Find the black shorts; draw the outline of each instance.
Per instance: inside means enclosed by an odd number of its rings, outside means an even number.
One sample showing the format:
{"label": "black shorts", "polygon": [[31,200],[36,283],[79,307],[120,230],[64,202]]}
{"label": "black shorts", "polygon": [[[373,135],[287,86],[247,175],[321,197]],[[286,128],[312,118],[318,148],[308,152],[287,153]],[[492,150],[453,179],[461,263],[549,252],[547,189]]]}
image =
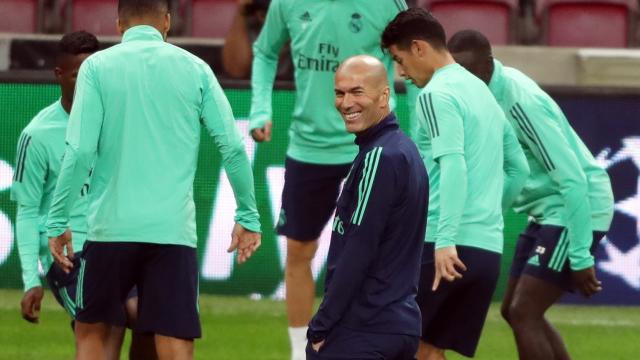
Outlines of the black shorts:
{"label": "black shorts", "polygon": [[336,327],[328,335],[323,345],[318,352],[313,349],[309,341],[306,348],[306,360],[327,359],[375,359],[398,360],[413,360],[417,351],[419,340],[417,336],[394,334],[382,334],[357,331],[342,327]]}
{"label": "black shorts", "polygon": [[301,241],[308,241],[317,240],[328,221],[334,212],[342,181],[348,174],[351,164],[327,165],[304,163],[287,157],[285,163],[285,181],[282,196],[282,206],[276,229],[278,234]]}
{"label": "black shorts", "polygon": [[[81,293],[77,291],[78,277],[82,264],[82,252],[75,252],[73,262],[74,266],[69,274],[65,273],[57,263],[53,263],[46,275],[47,283],[56,300],[67,312],[75,321],[78,304],[82,302]],[[126,300],[137,297],[137,290],[135,286],[128,293]],[[72,330],[73,328],[73,320],[72,322]]]}
{"label": "black shorts", "polygon": [[132,287],[136,285],[138,293],[138,316],[135,331],[141,333],[150,333],[185,339],[199,338],[201,334],[198,310],[198,278],[196,249],[187,246],[126,242],[101,242],[87,241],[83,250],[78,278],[79,300],[76,320],[85,323],[104,323],[116,326],[123,326],[126,322],[126,314],[122,305]]}
{"label": "black shorts", "polygon": [[[543,225],[531,222],[519,237],[516,247],[510,273],[511,278],[518,278],[524,273],[555,285],[566,291],[574,291],[568,257],[568,251],[569,241],[565,227],[550,225]],[[593,232],[593,242],[590,250],[593,255],[605,233],[601,232]]]}
{"label": "black shorts", "polygon": [[456,247],[459,259],[466,265],[467,270],[462,273],[463,277],[452,282],[442,280],[436,292],[431,291],[435,274],[434,259],[434,243],[425,243],[422,260],[421,273],[418,295],[416,299],[422,313],[422,340],[441,349],[449,349],[469,357],[474,356],[485,320],[498,279],[500,271],[501,254],[473,247],[461,246]]}

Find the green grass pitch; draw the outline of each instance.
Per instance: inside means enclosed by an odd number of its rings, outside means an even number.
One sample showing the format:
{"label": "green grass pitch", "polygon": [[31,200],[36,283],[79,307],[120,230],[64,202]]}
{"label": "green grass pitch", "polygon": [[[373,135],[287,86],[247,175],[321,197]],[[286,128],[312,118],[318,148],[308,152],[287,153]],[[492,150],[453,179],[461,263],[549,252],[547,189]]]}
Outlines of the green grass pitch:
{"label": "green grass pitch", "polygon": [[[196,359],[245,360],[288,360],[288,344],[284,303],[267,300],[255,301],[242,297],[227,297],[203,295],[200,300],[200,309],[204,337],[196,342]],[[640,307],[603,307],[557,306],[549,314],[549,318],[563,334],[573,358],[579,360],[623,360],[638,359],[640,351]],[[0,359],[16,360],[29,359],[71,359],[73,355],[73,340],[68,318],[49,292],[45,296],[40,323],[34,326],[22,320],[19,313],[20,292],[13,290],[0,290]],[[512,360],[517,358],[514,342],[510,330],[500,317],[498,305],[493,304],[480,343],[476,359],[497,360]],[[464,359],[450,353],[449,359]]]}

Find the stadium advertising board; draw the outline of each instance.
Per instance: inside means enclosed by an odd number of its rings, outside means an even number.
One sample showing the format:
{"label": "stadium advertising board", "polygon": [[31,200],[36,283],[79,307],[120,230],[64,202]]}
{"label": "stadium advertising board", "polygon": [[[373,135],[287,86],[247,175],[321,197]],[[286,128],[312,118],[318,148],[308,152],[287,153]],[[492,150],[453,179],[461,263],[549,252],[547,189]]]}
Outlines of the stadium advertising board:
{"label": "stadium advertising board", "polygon": [[[284,160],[287,144],[287,130],[294,99],[293,91],[274,91],[274,133],[272,142],[258,145],[247,135],[244,146],[253,164],[257,199],[263,231],[263,246],[247,264],[237,266],[232,255],[227,253],[235,205],[229,182],[220,164],[220,158],[212,140],[203,132],[194,189],[197,214],[198,248],[200,264],[200,290],[207,293],[245,295],[282,298],[284,288],[282,283],[286,246],[285,239],[274,234],[273,230],[279,213],[280,199],[284,176]],[[605,282],[603,294],[597,296],[595,300],[610,303],[640,303],[640,220],[640,195],[637,191],[640,165],[640,136],[639,125],[640,103],[605,99],[582,103],[579,98],[560,99],[562,107],[566,104],[569,117],[592,151],[597,154],[612,176],[616,198],[616,212],[613,231],[597,252],[599,273]],[[16,142],[21,130],[38,111],[53,102],[59,95],[57,86],[48,84],[0,84],[0,288],[21,288],[19,260],[15,240],[15,204],[9,201],[9,192],[14,167]],[[500,299],[518,231],[525,227],[526,218],[509,213],[505,220],[505,250],[501,283],[495,297]],[[227,89],[226,93],[238,119],[238,125],[246,135],[248,123],[245,119],[249,111],[251,91],[244,89]],[[330,229],[329,223],[322,233],[318,255],[313,263],[313,274],[319,279],[316,291],[321,292],[324,266],[329,245]],[[405,96],[399,95],[397,112],[404,130],[408,128]],[[610,101],[620,108],[616,115],[594,111],[593,107],[604,106],[597,101]]]}

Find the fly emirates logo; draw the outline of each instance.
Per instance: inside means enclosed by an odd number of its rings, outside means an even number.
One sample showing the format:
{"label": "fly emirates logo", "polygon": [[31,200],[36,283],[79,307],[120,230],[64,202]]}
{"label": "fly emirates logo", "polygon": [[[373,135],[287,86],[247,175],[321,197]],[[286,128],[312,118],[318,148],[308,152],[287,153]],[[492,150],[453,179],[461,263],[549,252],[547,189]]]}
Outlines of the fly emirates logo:
{"label": "fly emirates logo", "polygon": [[309,56],[302,54],[303,53],[298,54],[296,61],[296,67],[300,70],[305,70],[325,72],[335,72],[340,64],[339,56],[340,48],[328,43],[319,43],[317,49],[316,54]]}

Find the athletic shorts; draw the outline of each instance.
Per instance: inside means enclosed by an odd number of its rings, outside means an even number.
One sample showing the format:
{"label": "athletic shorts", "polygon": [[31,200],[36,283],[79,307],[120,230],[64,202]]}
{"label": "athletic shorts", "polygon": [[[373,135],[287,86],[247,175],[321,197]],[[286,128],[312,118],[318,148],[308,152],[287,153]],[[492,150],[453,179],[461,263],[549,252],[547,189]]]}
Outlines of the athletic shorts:
{"label": "athletic shorts", "polygon": [[323,345],[318,352],[313,349],[310,342],[307,342],[306,355],[307,360],[326,359],[342,359],[346,360],[361,359],[409,360],[413,360],[417,351],[419,339],[417,336],[394,334],[385,334],[361,332],[342,327],[336,327],[328,335]]}
{"label": "athletic shorts", "polygon": [[[46,275],[47,282],[50,289],[57,301],[69,314],[74,320],[75,318],[78,305],[82,300],[81,298],[82,294],[77,291],[78,274],[82,265],[82,251],[75,253],[72,261],[74,265],[69,274],[65,273],[57,263],[53,263]],[[138,297],[135,285],[129,292],[125,300]],[[73,329],[73,321],[72,326]]]}
{"label": "athletic shorts", "polygon": [[333,214],[340,189],[340,185],[349,172],[351,164],[331,165],[325,165],[305,163],[287,157],[285,163],[285,181],[282,196],[282,207],[276,228],[277,234],[301,241],[310,241],[317,240],[326,224]]}
{"label": "athletic shorts", "polygon": [[138,296],[138,317],[134,331],[140,333],[155,334],[184,339],[193,339],[201,336],[198,308],[198,278],[196,249],[187,246],[126,242],[103,242],[87,241],[84,246],[78,277],[78,287],[79,291],[76,320],[85,323],[104,323],[116,326],[123,326],[126,322],[126,314],[122,304],[133,286],[137,286]]}
{"label": "athletic shorts", "polygon": [[456,246],[458,256],[468,269],[462,273],[462,278],[449,282],[443,279],[435,292],[431,291],[435,274],[434,253],[434,243],[425,243],[422,259],[421,274],[418,294],[416,299],[422,313],[422,340],[441,349],[450,349],[468,357],[474,356],[485,320],[498,279],[500,271],[501,254],[477,248],[465,246]]}
{"label": "athletic shorts", "polygon": [[[510,273],[511,278],[519,278],[523,273],[553,284],[566,291],[574,291],[568,257],[569,238],[565,227],[550,225],[543,225],[531,222],[519,237],[516,247]],[[593,255],[605,233],[601,232],[593,232],[593,240],[590,251]]]}

